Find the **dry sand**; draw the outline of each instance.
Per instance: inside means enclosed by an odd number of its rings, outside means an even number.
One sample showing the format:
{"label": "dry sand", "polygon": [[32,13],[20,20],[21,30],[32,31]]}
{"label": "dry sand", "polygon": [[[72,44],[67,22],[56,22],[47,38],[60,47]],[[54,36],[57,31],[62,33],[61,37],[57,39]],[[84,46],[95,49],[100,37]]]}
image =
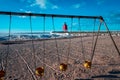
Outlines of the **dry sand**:
{"label": "dry sand", "polygon": [[[82,38],[84,47],[82,49],[81,38],[63,39],[52,40],[38,41],[33,41],[34,45],[32,43],[31,41],[22,43],[23,44],[11,44],[9,49],[9,53],[6,51],[8,50],[8,46],[6,45],[0,44],[0,55],[1,66],[6,70],[6,74],[5,79],[8,80],[35,80],[33,79],[40,80],[84,80],[82,79],[91,80],[120,80],[120,57],[115,48],[109,36],[100,36],[98,39],[98,40],[94,56],[92,63],[92,68],[90,69],[85,69],[83,66],[84,58],[85,56],[85,60],[90,60],[91,57],[92,43],[93,40],[92,37],[84,37],[83,40]],[[45,66],[45,72],[43,77],[39,77],[34,74],[35,68],[39,67],[40,66]],[[59,69],[59,64],[62,63],[67,63],[68,61],[68,67],[67,71],[63,72],[62,73]],[[114,36],[114,39],[120,51],[120,37],[116,36]],[[60,61],[58,61],[58,53],[59,55]],[[83,57],[82,50],[84,49],[83,54],[84,52],[84,56]],[[7,61],[7,67],[5,67],[6,63],[6,59]],[[45,49],[44,46],[44,42],[45,44]],[[7,58],[7,53],[8,53],[8,57]],[[45,60],[43,63],[43,59]],[[34,49],[33,50],[33,45],[34,47]],[[23,59],[24,57],[25,61]],[[57,41],[57,46],[56,44]],[[44,54],[45,52],[45,56]]]}

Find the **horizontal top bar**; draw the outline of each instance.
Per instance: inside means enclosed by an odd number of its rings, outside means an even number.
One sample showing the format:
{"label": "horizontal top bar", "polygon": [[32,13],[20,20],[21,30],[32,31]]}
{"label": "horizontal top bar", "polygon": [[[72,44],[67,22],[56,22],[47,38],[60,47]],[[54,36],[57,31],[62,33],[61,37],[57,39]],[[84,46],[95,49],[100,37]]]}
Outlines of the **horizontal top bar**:
{"label": "horizontal top bar", "polygon": [[14,12],[10,12],[0,11],[0,14],[7,15],[14,15],[27,16],[40,16],[53,17],[61,17],[74,18],[85,18],[98,19],[102,19],[103,21],[103,17],[101,16],[85,16],[71,15],[66,15],[52,14],[44,14],[32,13],[28,13]]}

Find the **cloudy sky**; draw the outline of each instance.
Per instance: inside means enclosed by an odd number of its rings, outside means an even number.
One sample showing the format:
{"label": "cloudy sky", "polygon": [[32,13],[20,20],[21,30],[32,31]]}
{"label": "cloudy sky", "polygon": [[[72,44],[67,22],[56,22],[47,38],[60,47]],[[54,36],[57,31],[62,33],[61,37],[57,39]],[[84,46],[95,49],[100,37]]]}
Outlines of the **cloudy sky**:
{"label": "cloudy sky", "polygon": [[70,14],[77,15],[75,14],[82,15],[107,15],[111,14],[112,15],[114,13],[120,12],[120,4],[119,6],[120,1],[118,0],[0,0],[0,10],[3,11],[11,11],[24,12],[28,12],[45,13],[62,14]]}
{"label": "cloudy sky", "polygon": [[[34,13],[38,13],[55,14],[59,14],[74,15],[78,15],[95,16],[103,16],[107,21],[108,19],[108,23],[110,23],[119,24],[120,22],[120,0],[0,0],[0,11],[6,11],[21,12]],[[20,21],[19,19],[15,19],[19,21],[17,22],[13,20],[13,25],[14,23],[13,28],[15,25],[15,27],[19,25],[20,26],[18,27],[23,26],[21,21],[21,24],[19,23]],[[4,25],[4,30],[7,23],[6,21],[6,24],[6,25],[3,24],[4,22],[3,23],[1,19],[0,19],[2,23],[1,22],[2,28],[1,28],[2,30]],[[21,18],[26,18],[26,23],[29,18],[24,17],[26,16],[21,16]],[[28,23],[26,24],[23,25],[25,26],[29,26]],[[6,20],[7,21],[7,17],[4,16]],[[33,22],[38,21],[37,20],[37,19],[34,21],[33,19]],[[3,16],[0,16],[2,18],[3,20]],[[37,27],[37,22],[35,24]],[[61,23],[60,26],[62,25]],[[50,23],[49,21],[48,23]],[[41,22],[42,24],[42,21]],[[17,24],[18,23],[20,24]],[[27,31],[27,28],[26,29]]]}

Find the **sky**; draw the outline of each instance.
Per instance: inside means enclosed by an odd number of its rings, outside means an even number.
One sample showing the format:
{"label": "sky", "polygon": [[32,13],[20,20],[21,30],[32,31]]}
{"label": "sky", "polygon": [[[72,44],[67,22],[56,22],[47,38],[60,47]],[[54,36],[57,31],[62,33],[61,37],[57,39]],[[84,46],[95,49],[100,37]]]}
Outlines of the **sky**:
{"label": "sky", "polygon": [[[34,13],[54,14],[72,15],[76,15],[93,16],[103,16],[103,17],[106,21],[110,28],[110,29],[117,30],[119,29],[120,17],[120,4],[119,6],[120,0],[0,0],[0,11],[6,11],[17,12]],[[29,17],[23,16],[12,16],[11,31],[15,32],[30,31],[30,22]],[[44,30],[43,23],[43,17],[34,17],[36,16],[32,17],[32,23],[33,31],[42,31]],[[55,18],[54,20],[55,30],[62,30],[63,23],[66,22],[70,31],[71,28],[71,19],[67,19],[65,18],[63,19],[59,18]],[[1,15],[0,16],[0,30],[1,32],[5,32],[8,31],[9,27],[9,16]],[[53,29],[52,19],[47,17],[46,16],[45,25],[45,30],[48,31],[52,31]],[[72,30],[76,30],[76,32],[79,28],[78,25],[78,19],[73,19],[73,21]],[[81,23],[81,25],[84,25],[86,26],[84,27],[84,29],[87,28],[86,30],[88,30],[91,28],[85,27],[88,25],[86,25],[85,24],[85,20],[82,20]],[[93,26],[93,24],[94,20],[86,20],[86,22],[88,22],[89,21],[91,26]]]}

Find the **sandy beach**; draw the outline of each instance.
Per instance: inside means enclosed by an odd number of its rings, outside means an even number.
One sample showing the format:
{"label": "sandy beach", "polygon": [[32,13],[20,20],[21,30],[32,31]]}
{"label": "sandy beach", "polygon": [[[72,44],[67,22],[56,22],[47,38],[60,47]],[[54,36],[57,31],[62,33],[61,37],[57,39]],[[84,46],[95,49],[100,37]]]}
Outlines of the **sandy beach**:
{"label": "sandy beach", "polygon": [[[99,36],[97,44],[92,63],[92,65],[91,69],[88,69],[84,68],[83,64],[85,60],[90,60],[91,58],[92,52],[92,48],[93,38],[91,37],[84,37],[82,38],[83,46],[82,48],[81,39],[80,37],[68,39],[66,38],[67,39],[46,40],[42,41],[44,40],[33,41],[33,45],[32,42],[32,41],[25,42],[18,44],[13,44],[9,45],[9,53],[8,50],[8,45],[0,44],[0,55],[1,66],[0,68],[4,68],[6,71],[6,73],[5,80],[84,80],[82,79],[91,80],[120,80],[120,57],[115,48],[109,36]],[[37,67],[41,67],[43,66],[45,67],[45,71],[44,76],[40,77],[35,75],[35,70]],[[68,63],[68,69],[64,72],[65,71],[61,72],[59,69],[59,64],[61,63]],[[118,36],[113,36],[114,39],[117,45],[119,50],[120,50],[120,37]],[[6,60],[7,62],[7,67],[5,67],[6,65]],[[7,58],[7,54],[8,52],[8,56]],[[95,42],[95,37],[94,40]],[[59,58],[60,60],[57,59]],[[56,44],[57,42],[57,46]]]}

